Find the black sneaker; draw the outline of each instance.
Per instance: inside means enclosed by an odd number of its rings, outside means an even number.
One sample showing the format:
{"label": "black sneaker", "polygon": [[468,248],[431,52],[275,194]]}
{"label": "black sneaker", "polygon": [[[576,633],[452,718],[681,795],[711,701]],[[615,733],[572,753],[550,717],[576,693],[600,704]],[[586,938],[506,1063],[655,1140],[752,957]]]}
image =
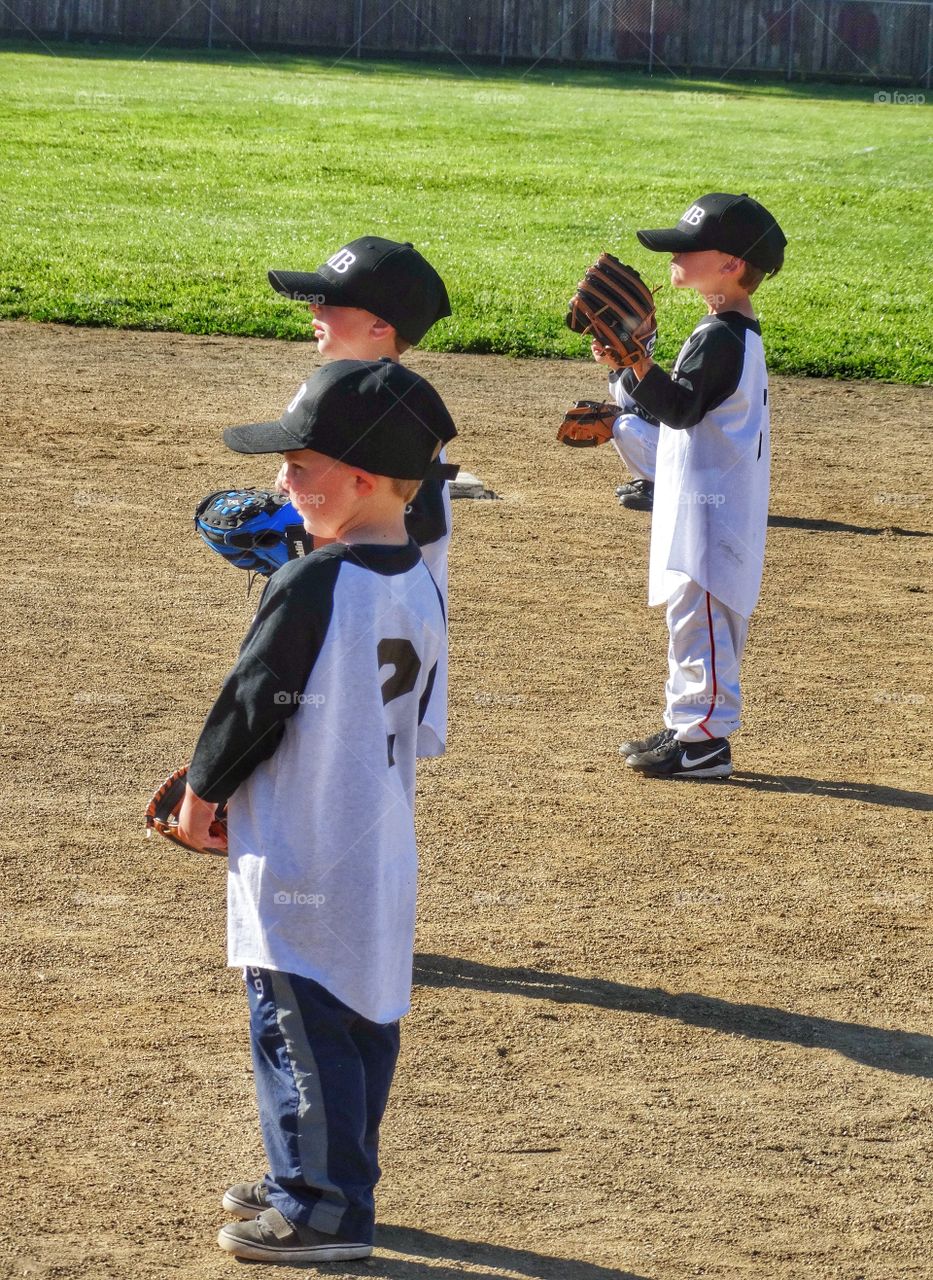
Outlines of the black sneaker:
{"label": "black sneaker", "polygon": [[617,487],[615,491],[620,505],[629,509],[652,511],[653,507],[654,484],[644,479],[636,479]]}
{"label": "black sneaker", "polygon": [[229,1187],[223,1196],[222,1205],[223,1209],[241,1219],[246,1220],[254,1218],[271,1207],[267,1197],[266,1189],[263,1182],[242,1182]]}
{"label": "black sneaker", "polygon": [[707,741],[683,743],[672,738],[645,752],[629,756],[626,765],[644,776],[659,777],[725,778],[731,775],[733,771],[729,741],[724,738],[711,739]]}
{"label": "black sneaker", "polygon": [[662,745],[673,738],[675,733],[673,729],[664,728],[658,732],[641,740],[632,740],[622,743],[619,748],[620,754],[625,758],[652,750]]}
{"label": "black sneaker", "polygon": [[252,1220],[228,1224],[218,1232],[217,1242],[220,1247],[237,1257],[277,1264],[293,1265],[365,1258],[372,1255],[372,1246],[365,1243],[348,1241],[309,1226],[293,1224],[274,1208],[270,1208]]}

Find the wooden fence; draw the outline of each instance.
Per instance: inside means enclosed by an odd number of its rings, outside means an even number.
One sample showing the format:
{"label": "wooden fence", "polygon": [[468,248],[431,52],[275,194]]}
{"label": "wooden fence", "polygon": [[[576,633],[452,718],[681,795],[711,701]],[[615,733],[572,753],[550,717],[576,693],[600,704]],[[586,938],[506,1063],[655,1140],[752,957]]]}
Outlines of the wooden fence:
{"label": "wooden fence", "polygon": [[764,75],[869,81],[884,85],[929,84],[933,59],[933,0],[144,0],[4,0],[0,7],[0,36],[38,39],[118,41],[147,46],[179,44],[329,52],[351,57],[385,55],[487,61],[604,64],[665,74]]}

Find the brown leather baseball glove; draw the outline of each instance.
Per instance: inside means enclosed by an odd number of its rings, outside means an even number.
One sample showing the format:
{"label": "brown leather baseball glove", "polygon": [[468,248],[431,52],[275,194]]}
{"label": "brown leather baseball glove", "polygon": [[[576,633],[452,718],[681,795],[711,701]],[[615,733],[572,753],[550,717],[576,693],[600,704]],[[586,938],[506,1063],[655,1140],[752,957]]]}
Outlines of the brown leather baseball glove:
{"label": "brown leather baseball glove", "polygon": [[607,442],[612,438],[612,425],[622,410],[615,403],[604,403],[588,400],[580,400],[575,402],[566,413],[557,433],[557,439],[563,444],[574,447],[594,447]]}
{"label": "brown leather baseball glove", "polygon": [[[153,794],[146,811],[146,834],[148,839],[153,830],[182,847],[197,852],[223,856],[227,849],[202,848],[191,845],[180,838],[178,827],[178,815],[184,799],[188,766],[184,765],[170,775]],[[219,805],[216,810],[216,816],[210,827],[210,837],[221,838],[227,843],[226,805]]]}
{"label": "brown leather baseball glove", "polygon": [[588,268],[569,304],[566,323],[575,332],[592,337],[604,348],[616,368],[628,367],[651,355],[658,334],[653,294],[635,269],[622,263],[612,255],[603,252],[592,267]]}

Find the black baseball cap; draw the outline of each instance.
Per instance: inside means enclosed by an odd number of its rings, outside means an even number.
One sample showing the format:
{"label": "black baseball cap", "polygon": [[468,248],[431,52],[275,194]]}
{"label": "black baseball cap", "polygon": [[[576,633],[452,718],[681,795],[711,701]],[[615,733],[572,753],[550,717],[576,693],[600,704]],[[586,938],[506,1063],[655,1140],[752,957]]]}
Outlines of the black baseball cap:
{"label": "black baseball cap", "polygon": [[773,216],[760,204],[746,194],[711,193],[700,198],[688,208],[674,228],[636,231],[637,239],[649,250],[676,252],[689,252],[714,249],[737,257],[766,272],[774,271],[782,265],[786,237]]}
{"label": "black baseball cap", "polygon": [[438,392],[427,380],[398,363],[385,358],[377,361],[339,360],[326,364],[304,383],[278,420],[227,428],[222,435],[226,444],[236,452],[250,454],[280,453],[309,448],[367,472],[402,479],[424,479],[439,443],[444,445],[458,433]]}
{"label": "black baseball cap", "polygon": [[452,313],[446,288],[439,274],[409,242],[402,243],[367,235],[354,240],[337,251],[313,273],[270,269],[267,276],[273,288],[286,296],[305,302],[317,300],[320,305],[356,307],[370,312],[392,325],[403,339],[411,343],[419,342],[436,321]]}

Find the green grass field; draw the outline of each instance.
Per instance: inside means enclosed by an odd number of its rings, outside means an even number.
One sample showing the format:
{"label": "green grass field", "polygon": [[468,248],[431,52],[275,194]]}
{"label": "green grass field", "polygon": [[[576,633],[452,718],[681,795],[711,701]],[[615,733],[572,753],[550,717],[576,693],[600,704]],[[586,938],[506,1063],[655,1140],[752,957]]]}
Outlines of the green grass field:
{"label": "green grass field", "polygon": [[[704,83],[538,68],[535,72],[267,55],[189,53],[57,46],[55,56],[7,45],[0,52],[0,186],[5,226],[0,274],[0,316],[111,326],[294,337],[308,333],[307,313],[277,297],[265,282],[267,267],[312,268],[346,240],[368,231],[414,242],[441,269],[450,289],[455,314],[424,342],[434,349],[538,355],[580,355],[585,345],[563,326],[563,307],[585,265],[604,247],[636,265],[652,284],[667,282],[666,257],[640,249],[634,228],[672,224],[692,199],[707,190],[748,190],[775,211],[790,240],[785,271],[757,294],[771,367],[778,371],[923,383],[933,380],[933,312],[929,292],[930,196],[929,107],[875,103],[875,88]],[[660,359],[671,360],[702,309],[698,299],[665,288],[659,299]]]}

